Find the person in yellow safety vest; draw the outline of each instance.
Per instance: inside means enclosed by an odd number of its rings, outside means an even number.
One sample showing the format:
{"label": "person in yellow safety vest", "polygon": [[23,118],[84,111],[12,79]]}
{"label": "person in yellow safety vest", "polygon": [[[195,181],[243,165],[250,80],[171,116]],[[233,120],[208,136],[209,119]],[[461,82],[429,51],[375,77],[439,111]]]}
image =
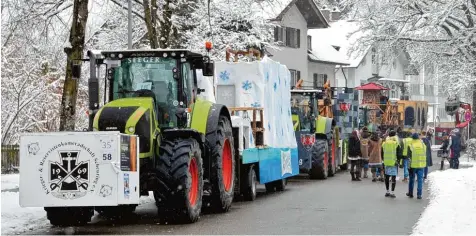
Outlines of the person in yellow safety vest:
{"label": "person in yellow safety vest", "polygon": [[423,180],[424,170],[426,166],[426,146],[423,142],[419,137],[418,133],[414,133],[412,136],[412,140],[408,148],[408,155],[410,158],[410,177],[407,196],[413,199],[413,191],[415,179],[415,174],[417,177],[417,198],[422,199]]}
{"label": "person in yellow safety vest", "polygon": [[403,148],[402,153],[403,161],[404,177],[403,182],[408,182],[409,172],[409,159],[408,150],[409,144],[412,142],[411,133],[410,133],[407,132],[404,139],[403,137]]}
{"label": "person in yellow safety vest", "polygon": [[[386,191],[385,197],[389,197],[394,198],[396,197],[394,192],[396,184],[396,177],[398,173],[398,162],[400,158],[399,155],[401,147],[398,140],[398,137],[396,137],[396,132],[392,130],[389,133],[389,138],[388,136],[382,145],[383,155],[383,160],[385,172],[385,183]],[[390,177],[392,179],[392,183],[391,194],[389,190],[390,181]]]}

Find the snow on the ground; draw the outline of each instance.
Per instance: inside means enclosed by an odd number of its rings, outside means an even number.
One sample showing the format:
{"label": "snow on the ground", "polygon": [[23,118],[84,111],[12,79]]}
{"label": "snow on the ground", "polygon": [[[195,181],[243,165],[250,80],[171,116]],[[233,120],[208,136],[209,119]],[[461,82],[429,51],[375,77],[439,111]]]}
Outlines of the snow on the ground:
{"label": "snow on the ground", "polygon": [[476,166],[470,168],[454,169],[450,169],[443,171],[435,171],[429,174],[430,188],[430,202],[417,223],[413,229],[413,235],[473,235],[476,231]]}
{"label": "snow on the ground", "polygon": [[47,224],[46,213],[42,207],[35,208],[24,208],[20,207],[19,202],[19,192],[1,192],[1,233],[5,235],[6,234],[15,234],[24,232],[38,227],[39,226]]}
{"label": "snow on the ground", "polygon": [[3,175],[2,173],[1,178],[1,190],[15,189],[19,187],[19,174],[7,174]]}
{"label": "snow on the ground", "polygon": [[[1,175],[2,192],[1,193],[1,234],[4,235],[18,234],[35,229],[42,226],[48,226],[49,222],[46,218],[46,213],[42,207],[34,207],[22,208],[19,204],[19,191],[8,191],[19,187],[19,174],[13,174],[11,175]],[[154,198],[152,194],[149,196],[142,196],[140,199],[140,205],[154,202]]]}

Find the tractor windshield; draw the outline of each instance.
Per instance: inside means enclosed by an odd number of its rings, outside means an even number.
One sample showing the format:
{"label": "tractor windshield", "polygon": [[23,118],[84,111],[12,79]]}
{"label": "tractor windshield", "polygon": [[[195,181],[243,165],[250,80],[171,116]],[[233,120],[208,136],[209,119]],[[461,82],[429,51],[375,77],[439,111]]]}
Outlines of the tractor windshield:
{"label": "tractor windshield", "polygon": [[177,93],[177,81],[173,75],[173,70],[176,70],[177,62],[174,58],[147,57],[138,57],[136,58],[126,58],[121,61],[121,66],[115,69],[113,83],[113,99],[116,99],[136,96],[135,91],[146,89],[150,90],[154,93],[158,112],[158,119],[161,127],[172,127],[176,126],[176,122],[175,109],[178,104]]}
{"label": "tractor windshield", "polygon": [[299,130],[304,131],[310,131],[311,129],[311,124],[313,114],[315,111],[314,106],[315,108],[314,99],[311,98],[311,93],[305,95],[301,93],[292,93],[291,98],[291,107],[292,113],[293,115],[298,117],[299,119],[294,123],[299,122]]}

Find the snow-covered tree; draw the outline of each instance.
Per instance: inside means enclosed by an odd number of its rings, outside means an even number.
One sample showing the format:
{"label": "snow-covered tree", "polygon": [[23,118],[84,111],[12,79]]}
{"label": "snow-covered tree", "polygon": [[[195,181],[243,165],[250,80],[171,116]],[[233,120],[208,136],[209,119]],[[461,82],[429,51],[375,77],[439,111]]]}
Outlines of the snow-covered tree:
{"label": "snow-covered tree", "polygon": [[[343,4],[349,11],[348,17],[359,22],[360,26],[359,31],[366,32],[353,49],[363,49],[375,44],[386,51],[397,51],[391,49],[405,49],[410,55],[412,63],[419,65],[429,65],[438,70],[438,78],[442,81],[438,84],[443,87],[448,95],[460,94],[466,90],[475,91],[476,79],[476,0],[344,0]],[[476,105],[476,96],[473,95],[473,105]]]}
{"label": "snow-covered tree", "polygon": [[214,44],[212,54],[213,58],[224,60],[225,56],[225,50],[228,46],[235,50],[245,50],[251,47],[258,48],[265,46],[271,46],[273,34],[272,29],[273,24],[262,14],[262,10],[257,3],[257,0],[243,0],[239,1],[223,0],[213,0],[208,6],[208,1],[198,1],[194,12],[186,18],[177,17],[176,22],[181,26],[190,29],[184,33],[186,45],[190,49],[205,53],[205,41],[210,41]]}

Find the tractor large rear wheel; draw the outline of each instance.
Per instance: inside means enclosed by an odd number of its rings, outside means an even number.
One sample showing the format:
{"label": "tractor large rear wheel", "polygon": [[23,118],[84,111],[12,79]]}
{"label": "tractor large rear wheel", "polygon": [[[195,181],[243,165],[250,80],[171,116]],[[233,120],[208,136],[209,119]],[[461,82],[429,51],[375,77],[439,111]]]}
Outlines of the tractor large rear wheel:
{"label": "tractor large rear wheel", "polygon": [[316,140],[313,147],[312,154],[312,164],[311,169],[309,172],[309,177],[312,179],[327,179],[328,175],[328,158],[329,160],[328,144],[327,140]]}
{"label": "tractor large rear wheel", "polygon": [[156,172],[159,184],[157,190],[154,194],[161,219],[167,221],[176,221],[180,223],[192,223],[198,220],[201,212],[203,192],[203,173],[201,151],[200,147],[197,141],[193,139],[177,139],[173,141],[166,140],[161,142],[159,153],[159,157],[156,164]]}
{"label": "tractor large rear wheel", "polygon": [[[211,148],[211,186],[212,184],[211,200],[210,204],[213,210],[219,212],[227,212],[231,206],[234,197],[235,175],[234,143],[231,123],[229,119],[225,116],[220,115],[218,125],[215,138],[207,138],[207,143],[214,139],[216,143],[209,143],[209,147]],[[215,134],[208,134],[211,135],[215,135]]]}

